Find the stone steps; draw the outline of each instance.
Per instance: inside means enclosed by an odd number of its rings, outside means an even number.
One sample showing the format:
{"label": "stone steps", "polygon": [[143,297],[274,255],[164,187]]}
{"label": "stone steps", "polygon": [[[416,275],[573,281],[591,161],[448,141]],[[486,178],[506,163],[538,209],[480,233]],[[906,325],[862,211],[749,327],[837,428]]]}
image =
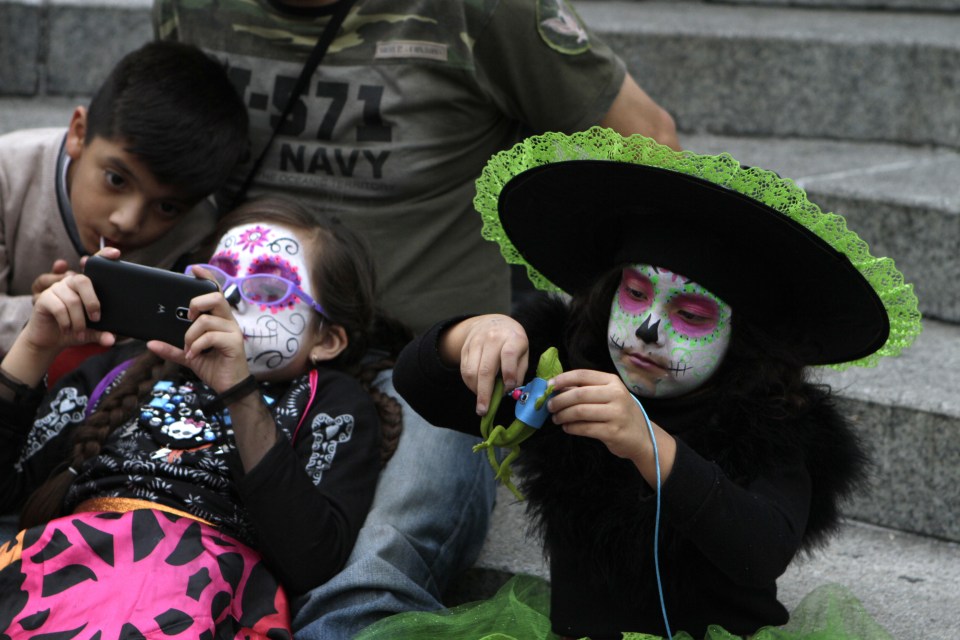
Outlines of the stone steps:
{"label": "stone steps", "polygon": [[682,131],[765,137],[797,137],[890,142],[918,145],[960,146],[960,100],[956,99],[960,76],[960,13],[936,14],[721,5],[697,2],[669,2],[589,1],[577,5],[581,17],[622,55],[642,87],[673,113]]}
{"label": "stone steps", "polygon": [[885,10],[919,12],[953,12],[960,11],[960,3],[956,0],[708,0],[720,4],[782,6],[825,8],[856,10]]}
{"label": "stone steps", "polygon": [[[778,7],[790,7],[823,8],[849,10],[880,10],[922,12],[941,12],[946,13],[960,11],[960,0],[674,0],[674,2],[708,2],[712,4],[727,5],[754,5]],[[580,4],[592,0],[579,0]],[[632,0],[636,2],[641,2],[647,0]]]}
{"label": "stone steps", "polygon": [[0,0],[0,95],[82,95],[92,93],[122,56],[152,38],[150,22],[150,0]]}

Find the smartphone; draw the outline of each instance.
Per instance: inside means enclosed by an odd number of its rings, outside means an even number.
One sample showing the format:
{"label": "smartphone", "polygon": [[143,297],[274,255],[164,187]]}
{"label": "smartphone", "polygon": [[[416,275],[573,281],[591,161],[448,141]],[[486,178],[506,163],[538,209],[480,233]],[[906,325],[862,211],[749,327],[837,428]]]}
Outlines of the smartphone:
{"label": "smartphone", "polygon": [[192,276],[128,262],[92,256],[86,261],[84,272],[91,280],[101,306],[101,320],[87,323],[92,328],[113,332],[118,335],[147,340],[157,339],[181,348],[184,346],[184,334],[192,323],[187,317],[191,298],[218,290],[217,283]]}

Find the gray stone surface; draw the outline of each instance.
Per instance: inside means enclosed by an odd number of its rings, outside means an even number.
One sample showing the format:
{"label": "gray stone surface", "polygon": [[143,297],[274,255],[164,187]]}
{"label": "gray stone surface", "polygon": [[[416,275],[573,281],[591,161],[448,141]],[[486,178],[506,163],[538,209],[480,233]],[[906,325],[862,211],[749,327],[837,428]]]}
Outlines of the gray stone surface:
{"label": "gray stone surface", "polygon": [[[683,130],[735,134],[877,140],[960,147],[960,101],[955,98],[960,78],[960,11],[939,14],[898,11],[844,11],[776,6],[727,5],[691,2],[590,1],[577,3],[586,21],[621,53],[646,90],[672,111]],[[90,93],[116,59],[150,38],[149,1],[58,0],[42,6],[46,27],[28,37],[29,25],[7,30],[41,52],[41,90],[54,94]],[[37,5],[21,4],[19,0],[0,0],[0,12],[20,15],[25,6],[37,14]],[[7,74],[31,73],[20,63],[19,52],[30,49],[17,46],[5,54],[15,60]],[[20,94],[30,88],[29,77],[17,80]]]}
{"label": "gray stone surface", "polygon": [[21,2],[5,1],[0,3],[0,95],[34,95],[39,91],[41,46],[44,41],[41,35],[41,8],[39,0],[26,0]]}
{"label": "gray stone surface", "polygon": [[80,96],[76,97],[45,97],[41,99],[18,98],[0,97],[0,134],[22,129],[57,126],[67,127],[74,107],[78,105],[86,106],[89,102],[89,96]]}
{"label": "gray stone surface", "polygon": [[911,11],[922,12],[951,12],[960,11],[960,1],[956,0],[706,0],[720,4],[735,4],[773,6],[789,6],[823,8],[882,10]]}
{"label": "gray stone surface", "polygon": [[581,16],[623,56],[643,87],[674,114],[682,130],[739,135],[809,137],[939,144],[960,148],[960,101],[955,98],[960,79],[960,14],[937,15],[889,12],[844,11],[663,2],[592,2],[577,5]]}
{"label": "gray stone surface", "polygon": [[942,416],[956,419],[960,418],[960,326],[926,319],[921,336],[897,358],[884,358],[873,368],[850,368],[844,371],[837,371],[827,368],[818,368],[821,380],[837,389],[843,396],[853,401],[895,405],[911,412]]}
{"label": "gray stone surface", "polygon": [[778,583],[782,600],[790,608],[795,607],[805,595],[818,586],[829,583],[840,584],[850,589],[860,600],[868,612],[897,640],[956,640],[960,635],[960,587],[960,545],[850,521],[826,548],[810,557],[796,559]]}
{"label": "gray stone surface", "polygon": [[[845,586],[861,601],[868,613],[894,637],[900,640],[956,640],[960,635],[960,587],[960,544],[923,537],[849,520],[826,547],[808,556],[798,557],[778,582],[781,600],[792,610],[812,590],[824,584],[833,583]],[[525,507],[501,487],[487,542],[475,567],[454,586],[447,598],[452,604],[488,597],[512,574],[523,573],[550,578],[538,541],[527,536],[528,522],[523,511]]]}
{"label": "gray stone surface", "polygon": [[960,439],[960,326],[927,320],[923,332],[914,345],[896,359],[887,358],[871,369],[852,368],[842,372],[821,369],[822,380],[838,391],[844,399],[841,405],[851,417],[870,448],[874,463],[870,492],[855,499],[846,512],[859,519],[899,529],[960,541]]}
{"label": "gray stone surface", "polygon": [[869,492],[853,501],[846,511],[851,517],[885,526],[956,541],[960,539],[960,526],[955,515],[960,512],[960,488],[957,484],[960,461],[960,447],[957,436],[960,431],[960,421],[955,417],[932,414],[916,414],[896,405],[888,406],[859,402],[847,402],[840,405],[853,415],[870,448],[875,465]]}
{"label": "gray stone surface", "polygon": [[153,38],[149,18],[149,3],[128,1],[98,2],[80,2],[76,0],[58,0],[49,5],[49,27],[46,91],[53,95],[91,94],[123,55]]}
{"label": "gray stone surface", "polygon": [[[880,10],[926,12],[954,12],[960,10],[960,0],[671,0],[676,3],[680,2],[699,3],[703,2],[722,5],[754,5],[776,7],[830,8],[852,10]],[[580,3],[584,3],[598,0],[576,0]],[[643,2],[648,0],[625,0],[635,2]]]}

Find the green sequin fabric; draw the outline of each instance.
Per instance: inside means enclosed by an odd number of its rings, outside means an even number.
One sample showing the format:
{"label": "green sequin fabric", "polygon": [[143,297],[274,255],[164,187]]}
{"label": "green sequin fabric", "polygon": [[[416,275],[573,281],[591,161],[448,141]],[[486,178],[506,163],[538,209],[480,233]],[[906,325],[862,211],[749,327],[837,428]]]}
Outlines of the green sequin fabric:
{"label": "green sequin fabric", "polygon": [[624,137],[609,129],[594,127],[586,131],[572,134],[548,133],[527,138],[509,149],[494,155],[488,162],[476,184],[478,189],[473,203],[483,220],[482,234],[485,239],[498,243],[506,263],[524,266],[533,286],[545,291],[560,292],[559,288],[526,262],[505,234],[499,219],[498,200],[503,187],[516,175],[538,166],[572,160],[605,160],[656,167],[699,178],[755,199],[801,224],[832,247],[846,256],[878,294],[889,316],[890,334],[885,344],[873,354],[857,360],[827,366],[840,370],[855,366],[874,366],[881,357],[898,355],[916,339],[922,329],[918,302],[913,290],[890,258],[872,256],[865,241],[847,227],[845,219],[839,215],[824,212],[807,198],[806,193],[791,180],[759,167],[743,167],[730,154],[702,155],[687,151],[679,152],[640,135]]}

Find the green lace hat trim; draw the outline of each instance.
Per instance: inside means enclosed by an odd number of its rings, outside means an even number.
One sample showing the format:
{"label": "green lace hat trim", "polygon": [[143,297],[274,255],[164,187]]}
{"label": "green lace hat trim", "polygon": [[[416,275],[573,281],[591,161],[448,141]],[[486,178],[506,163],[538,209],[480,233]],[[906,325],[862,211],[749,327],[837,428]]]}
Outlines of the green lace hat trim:
{"label": "green lace hat trim", "polygon": [[510,149],[497,153],[489,160],[476,184],[475,207],[482,217],[482,237],[500,245],[501,253],[508,264],[523,265],[531,282],[540,290],[555,292],[562,291],[524,259],[504,231],[499,218],[498,201],[502,189],[516,175],[538,166],[573,160],[604,160],[656,167],[695,177],[747,196],[768,206],[802,225],[834,249],[844,254],[878,294],[889,316],[890,334],[885,344],[873,354],[857,360],[827,366],[840,370],[853,366],[874,367],[881,357],[898,355],[913,342],[922,330],[921,317],[912,284],[905,283],[903,275],[889,258],[872,256],[865,241],[847,227],[844,217],[823,211],[808,199],[806,193],[791,180],[757,167],[743,167],[730,154],[702,155],[687,151],[678,152],[640,135],[624,137],[609,129],[594,127],[586,131],[572,134],[548,133],[527,138]]}

